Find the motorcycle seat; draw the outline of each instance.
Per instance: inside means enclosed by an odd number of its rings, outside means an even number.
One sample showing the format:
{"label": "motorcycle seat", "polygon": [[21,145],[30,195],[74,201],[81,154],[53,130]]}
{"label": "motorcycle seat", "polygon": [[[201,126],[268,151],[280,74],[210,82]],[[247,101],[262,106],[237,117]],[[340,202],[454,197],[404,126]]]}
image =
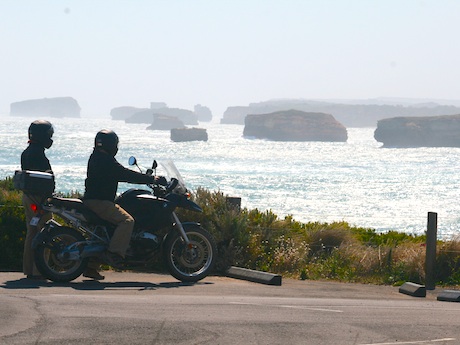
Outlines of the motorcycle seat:
{"label": "motorcycle seat", "polygon": [[114,225],[114,224],[103,219],[98,216],[95,212],[90,209],[83,203],[81,199],[73,198],[69,198],[53,197],[51,201],[53,205],[58,207],[62,207],[69,210],[74,210],[82,214],[89,223],[98,224],[108,226]]}
{"label": "motorcycle seat", "polygon": [[63,207],[67,209],[74,209],[81,212],[87,209],[85,205],[83,204],[82,200],[75,198],[69,198],[53,197],[52,200],[52,204],[59,207]]}

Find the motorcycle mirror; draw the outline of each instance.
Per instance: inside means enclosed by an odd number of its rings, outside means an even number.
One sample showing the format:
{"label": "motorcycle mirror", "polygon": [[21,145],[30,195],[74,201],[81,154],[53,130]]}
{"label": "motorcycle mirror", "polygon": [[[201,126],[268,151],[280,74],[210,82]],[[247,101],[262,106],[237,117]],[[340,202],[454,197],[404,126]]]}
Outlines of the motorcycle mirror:
{"label": "motorcycle mirror", "polygon": [[154,160],[152,165],[152,169],[155,170],[157,168],[158,164],[156,160]]}
{"label": "motorcycle mirror", "polygon": [[137,161],[135,157],[134,156],[130,156],[128,161],[129,165],[134,166],[132,165],[137,165]]}
{"label": "motorcycle mirror", "polygon": [[141,168],[138,166],[136,158],[134,156],[130,156],[132,157],[129,157],[128,161],[129,165],[134,166],[134,165],[138,167],[136,168],[138,168],[140,172],[142,172]]}

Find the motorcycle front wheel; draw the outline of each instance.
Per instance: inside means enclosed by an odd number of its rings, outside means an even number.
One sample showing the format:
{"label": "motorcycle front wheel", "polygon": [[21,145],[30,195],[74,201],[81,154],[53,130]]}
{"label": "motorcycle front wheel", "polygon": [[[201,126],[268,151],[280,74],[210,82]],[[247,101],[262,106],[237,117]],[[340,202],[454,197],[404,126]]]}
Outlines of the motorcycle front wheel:
{"label": "motorcycle front wheel", "polygon": [[180,234],[176,231],[171,232],[167,237],[163,250],[164,260],[167,266],[169,273],[175,278],[184,282],[196,282],[206,277],[212,271],[217,255],[217,247],[214,239],[209,232],[197,225],[184,225],[184,229],[190,242],[187,246]]}
{"label": "motorcycle front wheel", "polygon": [[65,227],[57,227],[51,229],[44,242],[40,243],[34,251],[35,264],[42,275],[51,280],[57,282],[68,282],[74,280],[82,274],[88,263],[88,258],[81,259],[81,258],[72,257],[72,252],[77,255],[77,243],[86,241],[81,233],[73,228]]}

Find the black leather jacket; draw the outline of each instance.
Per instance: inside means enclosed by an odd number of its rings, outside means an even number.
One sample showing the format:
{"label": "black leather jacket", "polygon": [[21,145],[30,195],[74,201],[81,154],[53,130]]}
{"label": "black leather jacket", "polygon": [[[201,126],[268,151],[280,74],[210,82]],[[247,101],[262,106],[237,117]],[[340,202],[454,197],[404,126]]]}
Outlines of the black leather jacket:
{"label": "black leather jacket", "polygon": [[134,171],[124,167],[113,157],[104,151],[95,148],[89,159],[87,170],[87,177],[85,181],[85,191],[83,199],[93,199],[114,201],[118,186],[118,182],[138,183],[141,184],[152,183],[155,177]]}
{"label": "black leather jacket", "polygon": [[21,155],[21,170],[30,170],[46,172],[52,172],[50,163],[44,152],[45,148],[40,144],[31,142],[27,148],[23,152]]}

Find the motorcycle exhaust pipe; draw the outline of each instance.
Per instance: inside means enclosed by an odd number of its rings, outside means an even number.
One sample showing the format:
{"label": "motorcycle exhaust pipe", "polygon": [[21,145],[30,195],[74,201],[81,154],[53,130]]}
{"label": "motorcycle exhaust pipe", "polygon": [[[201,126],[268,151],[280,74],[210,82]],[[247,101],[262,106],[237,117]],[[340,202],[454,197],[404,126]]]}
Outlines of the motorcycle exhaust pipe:
{"label": "motorcycle exhaust pipe", "polygon": [[81,258],[85,258],[87,257],[94,256],[103,252],[107,249],[107,247],[103,245],[89,245],[85,246],[81,254],[80,253]]}

